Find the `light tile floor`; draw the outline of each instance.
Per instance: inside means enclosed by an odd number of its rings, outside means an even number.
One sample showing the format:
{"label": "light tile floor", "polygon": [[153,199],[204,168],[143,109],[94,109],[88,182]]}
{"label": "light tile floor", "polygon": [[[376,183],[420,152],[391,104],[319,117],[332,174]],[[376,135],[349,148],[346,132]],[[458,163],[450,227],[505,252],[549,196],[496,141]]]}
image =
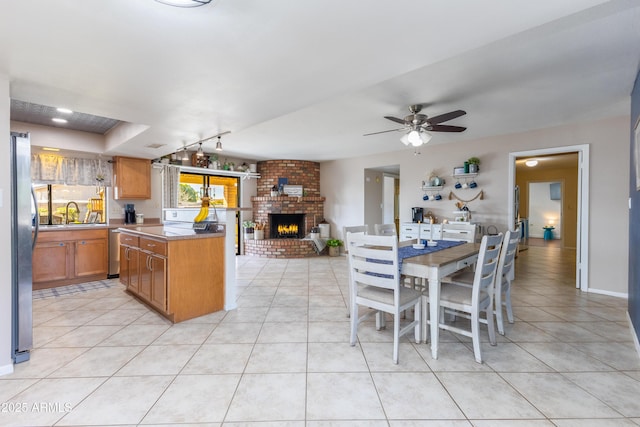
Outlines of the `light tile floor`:
{"label": "light tile floor", "polygon": [[428,346],[402,340],[399,365],[392,364],[391,327],[379,332],[371,325],[361,325],[358,346],[349,347],[349,326],[346,314],[347,271],[345,257],[289,260],[237,257],[238,309],[229,313],[221,312],[173,325],[126,294],[121,286],[34,300],[35,348],[30,361],[16,366],[15,372],[0,379],[0,425],[38,426],[117,425],[170,425],[283,427],[364,426],[495,427],[554,426],[640,426],[640,364],[627,322],[626,300],[576,291],[574,287],[574,253],[554,248],[532,246],[519,254],[513,296],[516,321],[494,347],[483,345],[484,364],[475,363],[469,340],[443,333],[439,360],[432,360]]}

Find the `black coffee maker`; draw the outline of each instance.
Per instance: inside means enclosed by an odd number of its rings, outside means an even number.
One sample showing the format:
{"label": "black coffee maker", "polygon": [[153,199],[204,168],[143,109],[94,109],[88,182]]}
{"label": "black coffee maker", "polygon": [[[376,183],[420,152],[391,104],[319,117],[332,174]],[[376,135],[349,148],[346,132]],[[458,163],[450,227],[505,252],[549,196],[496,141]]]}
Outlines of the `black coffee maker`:
{"label": "black coffee maker", "polygon": [[136,222],[136,213],[134,208],[134,204],[125,204],[125,212],[124,223],[127,224],[135,224]]}
{"label": "black coffee maker", "polygon": [[424,212],[422,207],[413,207],[412,210],[412,221],[415,223],[420,223],[424,222]]}

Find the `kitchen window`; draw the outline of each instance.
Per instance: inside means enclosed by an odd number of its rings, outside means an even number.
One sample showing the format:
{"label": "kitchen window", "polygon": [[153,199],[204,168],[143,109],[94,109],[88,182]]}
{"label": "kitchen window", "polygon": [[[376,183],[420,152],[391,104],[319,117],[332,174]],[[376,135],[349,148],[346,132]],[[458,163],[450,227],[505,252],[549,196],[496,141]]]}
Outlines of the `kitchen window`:
{"label": "kitchen window", "polygon": [[[95,218],[95,223],[107,223],[104,193],[105,188],[101,187],[81,185],[47,184],[32,184],[36,195],[39,223],[43,225],[89,223],[91,219]],[[97,215],[91,215],[93,211]]]}
{"label": "kitchen window", "polygon": [[180,180],[178,202],[178,207],[200,207],[201,205],[204,188],[208,188],[211,205],[217,207],[231,208],[238,207],[238,190],[239,178],[189,173],[180,173]]}

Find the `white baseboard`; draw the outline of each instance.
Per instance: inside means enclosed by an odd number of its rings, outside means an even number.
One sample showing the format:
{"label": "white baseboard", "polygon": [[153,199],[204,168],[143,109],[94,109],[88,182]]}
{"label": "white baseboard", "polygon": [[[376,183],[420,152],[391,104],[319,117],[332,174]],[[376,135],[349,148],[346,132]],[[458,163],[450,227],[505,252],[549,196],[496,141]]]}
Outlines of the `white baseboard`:
{"label": "white baseboard", "polygon": [[615,297],[628,299],[628,293],[624,293],[614,292],[598,289],[590,288],[587,291],[587,292],[596,294],[600,294]]}
{"label": "white baseboard", "polygon": [[0,376],[2,376],[10,374],[14,372],[14,367],[13,362],[12,364],[1,366],[0,367]]}
{"label": "white baseboard", "polygon": [[637,352],[639,357],[640,357],[640,343],[636,334],[634,326],[632,322],[628,311],[626,312],[629,325],[633,340],[636,351]]}

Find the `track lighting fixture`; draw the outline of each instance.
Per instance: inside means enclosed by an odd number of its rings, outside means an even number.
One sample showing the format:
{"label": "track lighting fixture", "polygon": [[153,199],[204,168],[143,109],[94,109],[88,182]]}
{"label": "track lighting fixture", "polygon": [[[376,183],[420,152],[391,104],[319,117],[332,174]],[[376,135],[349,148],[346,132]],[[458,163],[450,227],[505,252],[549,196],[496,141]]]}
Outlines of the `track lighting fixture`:
{"label": "track lighting fixture", "polygon": [[200,142],[199,145],[196,155],[198,156],[196,157],[202,157],[204,154],[202,148],[202,142]]}
{"label": "track lighting fixture", "polygon": [[218,151],[222,151],[221,137],[222,136],[218,135],[218,140],[216,146],[216,150]]}

